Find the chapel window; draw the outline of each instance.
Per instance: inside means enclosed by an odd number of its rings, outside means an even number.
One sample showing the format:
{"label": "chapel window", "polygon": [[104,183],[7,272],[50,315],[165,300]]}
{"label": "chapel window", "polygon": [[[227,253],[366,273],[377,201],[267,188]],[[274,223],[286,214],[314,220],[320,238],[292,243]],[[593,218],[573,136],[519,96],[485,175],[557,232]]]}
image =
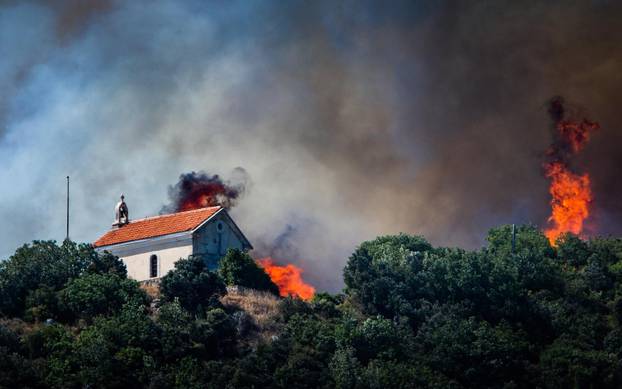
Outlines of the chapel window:
{"label": "chapel window", "polygon": [[150,277],[153,278],[158,276],[158,269],[157,267],[158,263],[157,256],[155,255],[151,255],[150,260]]}

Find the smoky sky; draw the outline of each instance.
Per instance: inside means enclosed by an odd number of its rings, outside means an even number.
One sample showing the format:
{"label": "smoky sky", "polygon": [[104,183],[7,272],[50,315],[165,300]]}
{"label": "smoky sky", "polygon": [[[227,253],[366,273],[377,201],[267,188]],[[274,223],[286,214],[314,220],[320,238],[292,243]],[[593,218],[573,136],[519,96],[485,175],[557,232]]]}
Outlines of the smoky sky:
{"label": "smoky sky", "polygon": [[618,235],[622,232],[619,169],[622,164],[622,118],[619,107],[622,95],[622,4],[612,1],[558,1],[544,2],[484,1],[313,1],[108,1],[0,1],[0,218],[0,257],[7,258],[17,246],[35,239],[64,239],[65,175],[71,175],[71,238],[92,242],[113,223],[113,207],[122,192],[134,218],[156,215],[167,199],[167,190],[183,172],[206,171],[227,177],[236,167],[243,167],[254,184],[230,214],[261,254],[276,254],[305,268],[305,277],[319,289],[336,290],[342,287],[341,270],[350,254],[361,241],[398,232],[424,235],[435,245],[482,247],[488,229],[503,223],[532,223],[544,227],[549,213],[548,183],[542,173],[544,154],[553,137],[546,103],[557,94],[581,108],[602,127],[572,163],[592,176],[594,203],[588,226],[589,234]]}

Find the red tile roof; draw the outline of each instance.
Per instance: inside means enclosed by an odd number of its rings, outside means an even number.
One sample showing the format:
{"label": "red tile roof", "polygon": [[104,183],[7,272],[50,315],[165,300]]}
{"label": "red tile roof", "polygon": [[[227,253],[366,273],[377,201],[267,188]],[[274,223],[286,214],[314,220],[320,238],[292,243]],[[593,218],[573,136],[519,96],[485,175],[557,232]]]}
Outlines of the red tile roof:
{"label": "red tile roof", "polygon": [[181,232],[190,231],[194,229],[221,209],[223,207],[215,206],[171,214],[135,220],[117,229],[110,230],[98,239],[93,245],[97,247],[112,245],[132,241],[156,237]]}

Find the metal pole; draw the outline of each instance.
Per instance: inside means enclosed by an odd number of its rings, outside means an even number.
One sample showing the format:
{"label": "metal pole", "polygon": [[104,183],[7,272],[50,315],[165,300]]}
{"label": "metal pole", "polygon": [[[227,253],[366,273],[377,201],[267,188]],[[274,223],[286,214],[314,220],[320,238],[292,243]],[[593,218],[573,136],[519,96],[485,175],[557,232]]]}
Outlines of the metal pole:
{"label": "metal pole", "polygon": [[512,248],[512,254],[516,253],[515,252],[516,242],[516,229],[515,224],[512,224],[512,242],[511,240]]}
{"label": "metal pole", "polygon": [[66,215],[66,240],[70,239],[69,238],[69,176],[67,176],[67,188]]}

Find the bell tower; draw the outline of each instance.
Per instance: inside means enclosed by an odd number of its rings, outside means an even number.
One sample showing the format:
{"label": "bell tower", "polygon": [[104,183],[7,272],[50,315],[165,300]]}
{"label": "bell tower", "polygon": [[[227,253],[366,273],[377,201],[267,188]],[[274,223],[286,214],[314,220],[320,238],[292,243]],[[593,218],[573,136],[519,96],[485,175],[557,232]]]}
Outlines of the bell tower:
{"label": "bell tower", "polygon": [[128,208],[124,200],[124,195],[122,194],[119,201],[115,207],[115,221],[112,226],[114,228],[119,228],[129,223],[129,215]]}

